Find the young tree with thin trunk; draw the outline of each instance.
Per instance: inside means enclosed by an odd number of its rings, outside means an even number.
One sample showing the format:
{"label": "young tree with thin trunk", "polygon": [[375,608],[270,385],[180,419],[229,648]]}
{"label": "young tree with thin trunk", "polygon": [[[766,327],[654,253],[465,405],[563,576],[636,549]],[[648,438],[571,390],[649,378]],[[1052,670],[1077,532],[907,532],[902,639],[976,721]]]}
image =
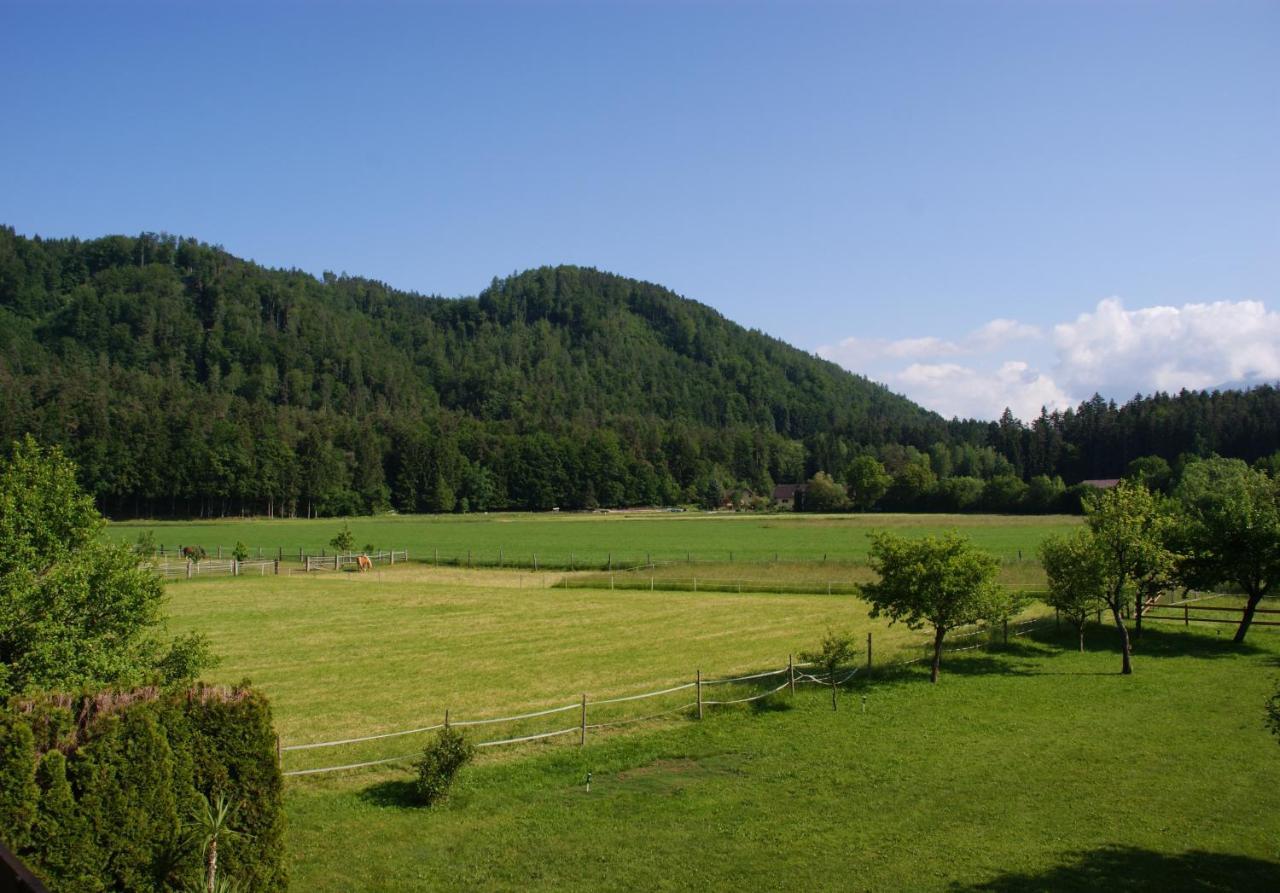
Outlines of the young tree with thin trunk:
{"label": "young tree with thin trunk", "polygon": [[1189,578],[1208,585],[1232,583],[1247,595],[1247,603],[1233,641],[1243,643],[1260,601],[1272,588],[1280,576],[1280,483],[1260,469],[1249,468],[1243,461],[1231,459],[1209,459],[1188,466],[1176,493],[1179,517],[1179,536],[1184,541],[1187,553],[1186,568]]}
{"label": "young tree with thin trunk", "polygon": [[1131,644],[1122,614],[1130,587],[1159,576],[1173,563],[1173,554],[1166,546],[1172,519],[1153,494],[1140,484],[1122,480],[1115,488],[1088,496],[1084,505],[1089,539],[1102,573],[1103,583],[1101,594],[1111,613],[1121,641],[1122,653],[1122,674],[1132,674]]}
{"label": "young tree with thin trunk", "polygon": [[887,615],[892,622],[903,621],[911,630],[930,626],[934,633],[931,681],[936,683],[939,675],[943,641],[947,631],[999,616],[1009,598],[995,580],[999,564],[995,557],[975,549],[970,541],[953,532],[943,536],[911,540],[883,532],[872,535],[871,566],[880,576],[879,582],[862,586],[863,597],[872,604],[871,617]]}
{"label": "young tree with thin trunk", "polygon": [[1079,651],[1084,652],[1085,630],[1089,617],[1104,608],[1104,573],[1090,532],[1083,528],[1068,536],[1050,536],[1039,547],[1039,557],[1047,575],[1049,591],[1045,601],[1060,612],[1078,631]]}

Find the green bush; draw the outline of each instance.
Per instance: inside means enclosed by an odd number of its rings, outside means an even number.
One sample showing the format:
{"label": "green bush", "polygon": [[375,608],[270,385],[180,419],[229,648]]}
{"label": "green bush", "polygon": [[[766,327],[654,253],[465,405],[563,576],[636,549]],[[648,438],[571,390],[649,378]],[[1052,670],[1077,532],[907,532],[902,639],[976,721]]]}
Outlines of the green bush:
{"label": "green bush", "polygon": [[250,556],[250,550],[248,546],[241,541],[237,541],[232,551],[232,556],[236,561],[241,562],[247,561]]}
{"label": "green bush", "polygon": [[203,878],[203,854],[189,835],[189,817],[204,799],[221,797],[234,808],[236,834],[218,845],[219,878],[245,890],[274,891],[286,889],[282,781],[276,761],[270,710],[263,697],[249,689],[199,686],[179,692],[150,688],[75,697],[51,695],[12,703],[0,716],[0,836],[54,891],[163,891],[189,888]]}
{"label": "green bush", "polygon": [[460,731],[450,728],[441,729],[436,739],[425,747],[422,755],[414,765],[418,775],[416,790],[421,803],[430,806],[446,797],[457,774],[474,756],[475,748]]}

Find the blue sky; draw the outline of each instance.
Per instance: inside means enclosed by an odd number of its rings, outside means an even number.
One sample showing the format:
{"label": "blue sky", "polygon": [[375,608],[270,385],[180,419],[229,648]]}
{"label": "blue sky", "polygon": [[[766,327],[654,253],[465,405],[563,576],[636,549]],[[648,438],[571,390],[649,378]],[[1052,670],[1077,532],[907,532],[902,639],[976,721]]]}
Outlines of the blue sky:
{"label": "blue sky", "polygon": [[1007,404],[1024,416],[1101,391],[1121,398],[1143,389],[1280,379],[1280,4],[1216,2],[658,3],[41,3],[0,0],[0,70],[7,100],[0,121],[0,220],[24,233],[54,236],[165,231],[196,236],[269,265],[352,272],[425,293],[474,294],[494,276],[546,263],[583,263],[661,283],[745,323],[869,374],[945,413],[993,417]]}

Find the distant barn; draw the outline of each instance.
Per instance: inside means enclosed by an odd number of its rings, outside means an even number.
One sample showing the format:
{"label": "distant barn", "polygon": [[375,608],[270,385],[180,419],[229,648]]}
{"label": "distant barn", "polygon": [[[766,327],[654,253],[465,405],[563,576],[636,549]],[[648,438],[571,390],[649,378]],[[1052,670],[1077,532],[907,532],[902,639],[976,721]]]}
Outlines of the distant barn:
{"label": "distant barn", "polygon": [[803,493],[804,489],[804,484],[779,484],[775,485],[772,496],[773,502],[783,507],[790,508],[794,508],[797,495]]}

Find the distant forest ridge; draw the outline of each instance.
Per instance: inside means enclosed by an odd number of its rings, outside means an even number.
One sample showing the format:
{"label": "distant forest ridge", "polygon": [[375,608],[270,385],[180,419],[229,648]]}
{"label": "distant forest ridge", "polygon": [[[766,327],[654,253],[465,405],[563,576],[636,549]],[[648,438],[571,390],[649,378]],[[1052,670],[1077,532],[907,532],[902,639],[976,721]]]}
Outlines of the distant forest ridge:
{"label": "distant forest ridge", "polygon": [[947,420],[874,383],[655,285],[581,267],[545,267],[496,280],[475,298],[448,299],[402,292],[370,279],[265,268],[193,239],[147,233],[87,240],[26,238],[0,226],[0,436],[5,444],[27,433],[66,450],[104,511],[114,516],[298,515],[610,507],[640,505],[753,503],[779,484],[804,481],[823,471],[850,493],[864,488],[868,456],[882,465],[888,481],[874,505],[881,508],[1045,510],[1065,507],[1063,492],[1082,479],[1119,477],[1135,459],[1156,455],[1175,467],[1189,456],[1220,454],[1257,462],[1280,449],[1280,393],[1275,388],[1152,395],[1119,406],[1099,398],[1024,425],[1007,412],[998,422]]}

